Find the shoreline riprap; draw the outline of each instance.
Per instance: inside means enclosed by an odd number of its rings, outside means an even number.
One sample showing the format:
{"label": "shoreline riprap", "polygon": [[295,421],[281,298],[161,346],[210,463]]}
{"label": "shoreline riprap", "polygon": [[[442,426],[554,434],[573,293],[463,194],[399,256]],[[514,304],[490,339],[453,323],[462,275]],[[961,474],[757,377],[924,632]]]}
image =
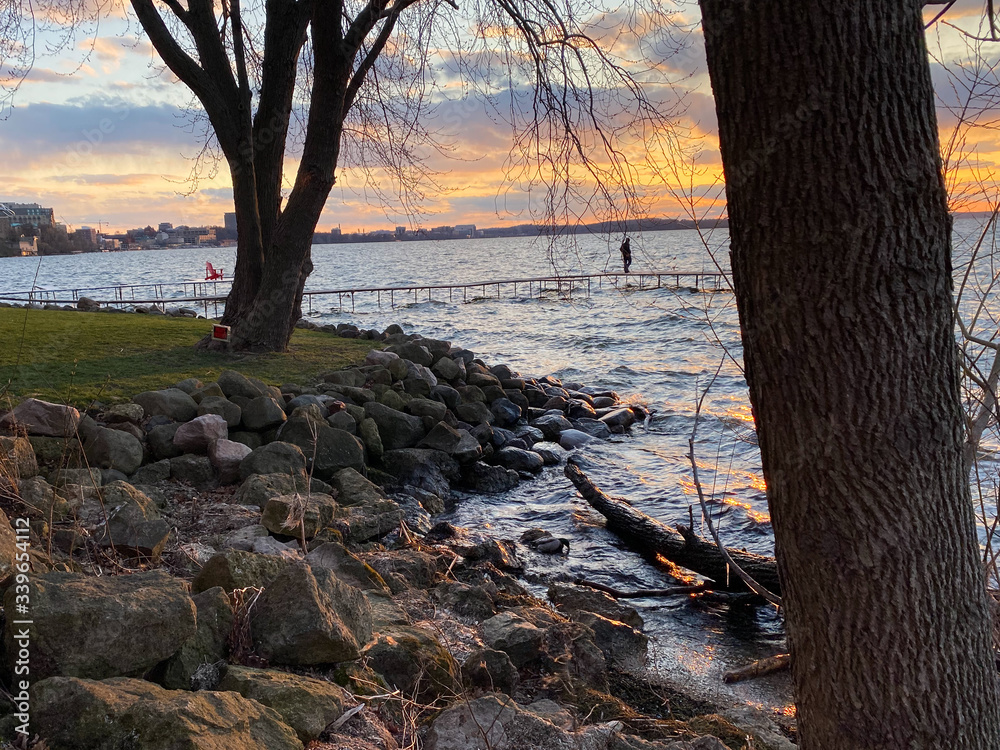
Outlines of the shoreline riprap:
{"label": "shoreline riprap", "polygon": [[[713,707],[692,702],[682,721],[637,711],[615,695],[656,695],[641,673],[648,647],[639,613],[598,592],[554,583],[548,604],[530,596],[515,576],[524,568],[518,544],[435,520],[456,489],[499,493],[528,480],[584,442],[623,432],[645,413],[609,392],[546,378],[524,378],[503,365],[488,366],[472,353],[446,342],[404,333],[397,325],[376,333],[341,325],[339,334],[382,340],[363,365],[325,373],[318,384],[273,386],[227,370],[212,384],[190,380],[82,415],[74,409],[28,399],[5,416],[3,506],[9,518],[32,517],[32,624],[31,727],[53,748],[125,747],[130,740],[145,748],[202,747],[287,748],[393,748],[415,739],[429,750],[500,748],[706,749],[741,746],[744,733],[713,714]],[[13,532],[7,517],[0,519],[0,576],[11,583]],[[12,647],[14,588],[4,599],[8,656]],[[1,721],[8,733],[17,723],[13,713]]]}

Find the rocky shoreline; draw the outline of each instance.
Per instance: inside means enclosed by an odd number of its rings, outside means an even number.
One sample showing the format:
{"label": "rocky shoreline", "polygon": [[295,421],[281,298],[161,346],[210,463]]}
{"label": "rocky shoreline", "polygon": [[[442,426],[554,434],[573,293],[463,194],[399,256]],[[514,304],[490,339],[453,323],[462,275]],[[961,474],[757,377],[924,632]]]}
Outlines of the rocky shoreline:
{"label": "rocky shoreline", "polygon": [[[489,366],[470,351],[391,326],[382,333],[340,325],[338,335],[380,341],[362,366],[325,373],[317,384],[273,386],[227,370],[213,384],[191,380],[83,414],[72,408],[27,399],[0,419],[0,579],[5,590],[5,682],[14,701],[1,705],[0,737],[11,742],[27,720],[40,748],[211,748],[351,750],[416,747],[434,750],[586,748],[616,750],[666,750],[789,747],[781,735],[738,728],[703,703],[649,682],[643,672],[648,647],[638,612],[603,593],[567,584],[552,584],[548,603],[530,595],[519,581],[524,545],[435,520],[452,501],[452,491],[503,492],[557,464],[579,445],[625,431],[647,414],[610,391],[517,374],[505,365]],[[539,530],[527,538],[540,550],[563,551]]]}

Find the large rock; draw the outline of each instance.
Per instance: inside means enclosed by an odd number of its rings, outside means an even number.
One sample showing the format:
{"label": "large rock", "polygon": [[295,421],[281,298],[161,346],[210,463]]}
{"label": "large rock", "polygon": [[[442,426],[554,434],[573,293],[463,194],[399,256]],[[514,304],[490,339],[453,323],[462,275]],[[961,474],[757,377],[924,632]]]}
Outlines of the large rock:
{"label": "large rock", "polygon": [[260,396],[251,400],[242,407],[242,424],[246,429],[259,432],[281,425],[286,419],[285,409],[275,399],[268,396]]}
{"label": "large rock", "polygon": [[305,560],[313,569],[322,568],[331,570],[342,582],[361,590],[368,591],[388,592],[388,586],[380,574],[372,567],[351,553],[341,543],[329,542],[321,545],[308,553]]}
{"label": "large rock", "polygon": [[233,428],[237,427],[240,423],[242,418],[242,410],[238,405],[221,396],[205,396],[200,401],[198,407],[198,416],[213,414],[223,417],[228,427]]}
{"label": "large rock", "polygon": [[[14,565],[18,558],[18,554],[21,550],[17,546],[18,539],[5,513],[0,509],[0,584],[6,582],[15,572]],[[18,528],[23,533],[26,529],[26,519],[18,519]],[[11,612],[11,608],[6,611]]]}
{"label": "large rock", "polygon": [[159,425],[149,430],[147,434],[147,441],[154,457],[158,460],[162,460],[172,458],[181,454],[180,449],[175,446],[173,442],[173,438],[180,425],[176,423],[168,423],[170,424]]}
{"label": "large rock", "polygon": [[251,453],[251,449],[246,445],[226,439],[220,439],[211,443],[208,448],[209,460],[218,472],[220,484],[232,484],[240,479],[240,466],[243,460]]}
{"label": "large rock", "polygon": [[302,750],[302,743],[277,712],[234,692],[208,692],[170,691],[143,680],[119,678],[100,682],[69,677],[54,677],[34,684],[31,693],[31,729],[44,736],[51,750],[218,750]]}
{"label": "large rock", "polygon": [[204,565],[192,583],[193,592],[199,593],[219,586],[226,592],[249,587],[267,587],[288,566],[288,561],[281,557],[236,550],[228,550],[213,557]]}
{"label": "large rock", "polygon": [[250,378],[232,370],[224,370],[216,381],[226,397],[237,396],[251,400],[263,396],[275,398],[280,398],[280,391],[254,378]]}
{"label": "large rock", "polygon": [[379,538],[398,528],[405,515],[399,505],[390,499],[384,498],[358,505],[340,509],[332,526],[342,533],[344,539],[353,543],[360,543]]}
{"label": "large rock", "polygon": [[29,440],[21,437],[14,437],[0,436],[0,465],[4,465],[4,473],[13,473],[12,479],[27,479],[38,475],[38,465],[35,453]]}
{"label": "large rock", "polygon": [[573,619],[589,627],[594,633],[594,641],[601,650],[609,664],[625,671],[639,672],[644,669],[648,650],[648,637],[625,623],[609,619],[601,615],[590,612],[581,611],[574,614]]}
{"label": "large rock", "polygon": [[501,466],[519,472],[537,473],[541,471],[544,465],[544,459],[537,453],[510,446],[505,446],[494,453],[494,460]]}
{"label": "large rock", "polygon": [[330,525],[337,511],[337,504],[331,496],[323,494],[311,494],[300,494],[283,495],[272,498],[268,501],[262,513],[261,524],[273,533],[298,538],[302,535],[307,539],[311,539],[322,529]]}
{"label": "large rock", "polygon": [[318,738],[327,726],[339,718],[354,700],[350,693],[337,685],[327,681],[269,669],[259,669],[230,665],[218,687],[219,691],[232,691],[277,711],[285,723],[292,727],[301,741],[306,744]]}
{"label": "large rock", "polygon": [[384,454],[384,449],[376,421],[370,418],[362,418],[358,423],[358,437],[362,440],[367,454],[370,460],[376,462],[381,461]]}
{"label": "large rock", "polygon": [[361,649],[372,637],[371,609],[363,593],[342,582],[328,569],[314,569],[302,562],[285,568],[258,599],[251,627],[255,651],[272,664],[305,665],[328,664],[359,659]]}
{"label": "large rock", "polygon": [[510,490],[517,486],[520,479],[517,472],[500,466],[492,466],[481,463],[474,463],[467,469],[465,480],[476,492],[487,494],[496,494]]}
{"label": "large rock", "polygon": [[[37,680],[56,674],[97,679],[115,676],[140,675],[173,654],[196,633],[196,609],[184,583],[161,570],[129,575],[94,577],[77,574],[53,572],[33,578],[31,605],[30,656],[31,676]],[[8,617],[5,626],[5,644],[9,665],[17,661],[19,649],[17,637],[23,628]],[[12,586],[5,594],[5,611],[14,612],[16,592]]]}
{"label": "large rock", "polygon": [[550,413],[539,417],[531,421],[530,425],[541,430],[545,436],[547,440],[558,442],[560,433],[573,428],[573,424],[564,416],[560,414]]}
{"label": "large rock", "polygon": [[468,688],[502,692],[508,695],[513,695],[519,683],[519,675],[517,670],[506,653],[490,649],[479,649],[468,656],[462,666],[462,677],[464,685]]}
{"label": "large rock", "polygon": [[460,688],[459,668],[453,657],[429,631],[417,627],[395,626],[378,634],[375,642],[365,649],[364,655],[369,666],[384,677],[389,685],[401,690],[404,695],[415,696],[418,701],[428,703],[443,695],[449,697],[458,693]]}
{"label": "large rock", "polygon": [[166,544],[172,529],[171,525],[161,518],[155,503],[146,495],[126,482],[116,481],[103,488],[103,509],[100,513],[88,512],[88,520],[92,521],[96,515],[99,525],[95,537],[99,544],[157,561]]}
{"label": "large rock", "polygon": [[422,419],[416,416],[408,415],[377,402],[369,402],[364,405],[366,417],[373,419],[378,427],[378,431],[384,450],[388,451],[410,447],[415,445],[423,438],[426,433]]}
{"label": "large rock", "polygon": [[223,417],[216,414],[203,414],[179,426],[173,437],[174,445],[184,453],[205,454],[213,441],[228,438],[228,426],[226,421]]}
{"label": "large rock", "polygon": [[364,477],[352,468],[346,468],[339,471],[331,478],[330,483],[335,490],[338,503],[343,506],[369,505],[387,497],[382,489]]}
{"label": "large rock", "polygon": [[245,479],[252,474],[274,474],[305,475],[306,467],[306,458],[299,446],[279,441],[274,441],[254,450],[240,463],[240,478]]}
{"label": "large rock", "polygon": [[[304,472],[292,474],[283,473],[265,474],[251,474],[243,482],[235,494],[234,498],[235,502],[246,505],[255,505],[263,509],[271,498],[277,496],[297,493],[305,493],[310,490],[311,484]],[[312,491],[325,491],[313,486]],[[314,479],[312,485],[317,483]]]}
{"label": "large rock", "polygon": [[343,430],[334,428],[324,422],[315,422],[305,418],[293,416],[283,427],[280,434],[281,440],[298,446],[309,460],[313,460],[313,468],[316,475],[326,478],[345,468],[364,470],[364,443],[353,435]]}
{"label": "large rock", "polygon": [[170,475],[172,479],[198,487],[209,487],[215,482],[215,472],[213,464],[206,455],[184,454],[170,459]]}
{"label": "large rock", "polygon": [[190,395],[176,387],[162,390],[143,392],[133,397],[133,401],[143,407],[146,416],[154,416],[161,415],[180,422],[186,422],[197,416],[198,405]]}
{"label": "large rock", "polygon": [[110,429],[99,429],[85,445],[85,452],[90,465],[95,467],[118,470],[127,475],[134,473],[142,463],[143,457],[143,445],[135,436],[123,431]]}
{"label": "large rock", "polygon": [[426,448],[441,451],[452,456],[458,448],[462,441],[462,435],[459,430],[454,428],[440,420],[421,441],[417,445],[418,448]]}
{"label": "large rock", "polygon": [[30,398],[24,400],[0,420],[0,426],[21,428],[31,435],[58,437],[71,437],[75,435],[80,421],[80,413],[76,408],[51,403]]}
{"label": "large rock", "polygon": [[539,659],[545,632],[518,614],[507,611],[499,614],[483,622],[483,640],[490,648],[507,653],[516,667],[520,668]]}
{"label": "large rock", "polygon": [[456,460],[444,452],[430,449],[412,448],[388,451],[383,455],[383,463],[385,470],[397,478],[401,484],[413,486],[435,494],[441,497],[448,497],[450,493],[450,481],[460,478],[460,467]]}
{"label": "large rock", "polygon": [[225,659],[227,655],[227,642],[232,630],[234,619],[232,607],[227,593],[220,587],[214,587],[193,597],[197,612],[197,630],[194,638],[188,641],[171,657],[161,666],[162,674],[160,681],[167,689],[193,690],[192,679],[199,667],[205,664],[213,664]]}
{"label": "large rock", "polygon": [[598,613],[607,619],[624,623],[637,630],[642,630],[644,622],[636,609],[622,603],[605,593],[591,588],[561,583],[554,583],[549,586],[548,597],[556,606],[559,611],[572,616],[580,612]]}

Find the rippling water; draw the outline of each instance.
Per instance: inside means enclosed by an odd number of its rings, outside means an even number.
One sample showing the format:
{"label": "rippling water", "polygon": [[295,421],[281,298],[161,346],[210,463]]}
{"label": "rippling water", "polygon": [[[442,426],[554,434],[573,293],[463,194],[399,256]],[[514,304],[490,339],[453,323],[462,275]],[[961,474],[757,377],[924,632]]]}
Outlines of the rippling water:
{"label": "rippling water", "polygon": [[[667,523],[687,522],[695,497],[687,451],[697,400],[717,369],[722,368],[703,406],[696,451],[703,485],[713,500],[713,513],[726,544],[773,555],[773,540],[745,385],[740,368],[741,349],[735,305],[731,293],[659,288],[618,287],[607,282],[576,289],[571,297],[552,292],[531,299],[521,287],[515,299],[506,286],[501,297],[449,302],[445,292],[402,305],[378,307],[374,295],[357,295],[340,311],[336,297],[313,303],[312,315],[320,322],[353,322],[363,328],[383,328],[391,323],[470,348],[491,363],[507,363],[522,373],[611,388],[653,410],[651,419],[625,436],[584,447],[590,475],[609,494],[623,495],[643,511]],[[325,289],[457,283],[619,269],[618,237],[580,236],[554,247],[544,237],[314,246],[310,289]],[[556,468],[504,495],[467,497],[452,514],[454,523],[485,528],[515,540],[524,529],[539,526],[572,540],[571,554],[565,559],[525,552],[533,580],[581,576],[623,588],[660,588],[674,583],[662,568],[623,547]],[[656,668],[718,698],[774,706],[788,702],[787,678],[777,676],[737,686],[723,686],[720,674],[734,665],[777,652],[783,644],[780,623],[772,609],[745,610],[694,605],[687,600],[641,599],[634,602],[646,621]],[[206,260],[231,271],[235,250],[210,248],[0,260],[5,289],[81,287],[199,279]],[[727,263],[725,231],[703,238],[693,231],[650,232],[633,238],[634,272],[675,268],[686,271],[715,271],[708,247],[720,263]]]}

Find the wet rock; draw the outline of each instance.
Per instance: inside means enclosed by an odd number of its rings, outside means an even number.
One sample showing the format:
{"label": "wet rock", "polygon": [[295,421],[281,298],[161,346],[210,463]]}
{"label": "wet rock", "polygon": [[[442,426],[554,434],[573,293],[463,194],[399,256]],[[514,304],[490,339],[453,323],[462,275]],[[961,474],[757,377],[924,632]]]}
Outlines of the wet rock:
{"label": "wet rock", "polygon": [[186,422],[197,416],[197,404],[190,395],[177,388],[171,388],[162,390],[144,392],[134,396],[132,400],[143,408],[147,417],[162,415],[179,422]]}
{"label": "wet rock", "polygon": [[253,624],[254,649],[264,658],[274,664],[303,665],[327,664],[358,659],[360,655],[360,648],[371,639],[371,610],[363,594],[356,589],[343,583],[329,570],[321,568],[314,569],[304,563],[287,566],[265,590],[257,602]]}
{"label": "wet rock", "polygon": [[544,460],[538,453],[521,449],[514,447],[506,446],[494,453],[494,459],[498,465],[517,472],[539,473],[544,465]]}
{"label": "wet rock", "polygon": [[393,626],[378,634],[375,641],[365,649],[364,655],[369,666],[384,677],[389,685],[401,690],[404,695],[415,696],[418,701],[431,702],[441,696],[451,697],[460,691],[459,668],[451,654],[444,648],[431,632],[420,628],[401,626]]}
{"label": "wet rock", "polygon": [[479,649],[468,656],[462,666],[462,674],[463,684],[469,689],[501,692],[509,695],[513,695],[519,683],[519,674],[509,656],[504,652],[491,649]]}
{"label": "wet rock", "polygon": [[246,445],[226,439],[219,439],[210,444],[208,450],[209,460],[217,471],[220,484],[231,484],[237,482],[240,477],[240,466],[243,460],[251,453],[251,449]]}
{"label": "wet rock", "polygon": [[579,430],[573,429],[568,429],[561,433],[558,440],[560,447],[566,450],[573,450],[597,439],[592,436]]}
{"label": "wet rock", "polygon": [[70,437],[75,435],[80,419],[80,413],[76,408],[55,404],[29,397],[16,406],[12,411],[0,418],[0,425],[10,428],[15,427],[26,430],[28,434],[33,435],[56,437]]}
{"label": "wet rock", "polygon": [[218,687],[219,691],[232,691],[277,711],[283,721],[292,727],[301,742],[308,743],[317,739],[327,726],[337,720],[354,701],[353,696],[347,691],[331,682],[269,669],[257,669],[230,664]]}
{"label": "wet rock", "polygon": [[43,734],[52,750],[101,750],[135,748],[146,750],[178,750],[182,748],[238,748],[242,750],[302,750],[302,743],[274,710],[232,692],[209,692],[169,691],[144,680],[119,678],[99,682],[69,677],[53,677],[32,686],[32,730]]}
{"label": "wet rock", "polygon": [[242,424],[248,430],[260,432],[279,426],[286,420],[286,414],[284,408],[273,398],[266,396],[260,396],[251,400],[243,407],[241,416]]}
{"label": "wet rock", "polygon": [[492,466],[481,463],[474,463],[467,467],[463,475],[463,481],[475,491],[485,494],[494,494],[508,491],[516,487],[520,480],[518,472],[499,466]]}
{"label": "wet rock", "polygon": [[549,586],[548,596],[560,612],[572,616],[580,612],[589,612],[599,614],[608,619],[624,623],[637,630],[641,630],[644,624],[642,618],[636,609],[621,603],[605,593],[591,588],[560,583],[554,583]]}
{"label": "wet rock", "polygon": [[559,435],[565,431],[573,428],[572,423],[565,417],[560,414],[546,414],[531,421],[530,425],[541,430],[547,440],[559,441]]}
{"label": "wet rock", "polygon": [[235,550],[228,550],[213,557],[205,564],[192,583],[192,589],[196,594],[215,587],[221,587],[226,592],[249,587],[265,587],[271,584],[289,563],[284,558]]}
{"label": "wet rock", "polygon": [[634,423],[635,419],[635,415],[631,408],[624,407],[616,409],[599,417],[599,420],[605,424],[610,428],[619,427],[627,427]]}
{"label": "wet rock", "polygon": [[576,399],[572,399],[568,402],[566,412],[568,417],[572,420],[581,419],[581,418],[596,419],[596,412],[588,401]]}
{"label": "wet rock", "polygon": [[306,465],[306,459],[301,449],[297,446],[285,442],[275,441],[254,450],[240,463],[240,477],[245,479],[252,474],[272,474],[305,475]]}
{"label": "wet rock", "polygon": [[460,478],[460,468],[458,462],[452,457],[441,451],[419,448],[387,451],[382,458],[385,470],[397,478],[401,484],[414,486],[443,497],[450,496],[450,480]]}
{"label": "wet rock", "polygon": [[141,442],[132,435],[123,431],[107,429],[101,429],[85,444],[85,452],[91,466],[102,468],[117,469],[127,475],[135,472],[143,462],[143,447]]}
{"label": "wet rock", "polygon": [[198,407],[198,416],[212,415],[216,415],[223,418],[228,428],[235,428],[241,423],[242,417],[242,411],[240,407],[222,396],[205,396],[200,401]]}
{"label": "wet rock", "polygon": [[198,668],[205,664],[212,664],[225,659],[227,655],[227,641],[232,629],[234,618],[232,607],[227,593],[220,587],[214,587],[192,597],[197,611],[197,629],[194,637],[183,644],[179,650],[160,667],[162,676],[158,681],[167,689],[193,690],[191,680]]}
{"label": "wet rock", "polygon": [[[196,633],[196,610],[185,583],[161,570],[120,576],[93,577],[69,573],[48,573],[33,578],[31,609],[31,674],[35,680],[57,674],[98,679],[114,676],[141,674],[173,654]],[[9,664],[16,662],[19,647],[15,639],[19,627],[9,618],[5,626],[5,642]],[[7,611],[14,611],[15,589],[9,588],[4,599]]]}
{"label": "wet rock", "polygon": [[608,439],[612,434],[610,427],[602,421],[593,419],[578,419],[574,421],[574,428],[591,436],[600,439]]}
{"label": "wet rock", "polygon": [[490,648],[507,653],[514,665],[519,668],[539,659],[544,637],[544,631],[514,612],[507,611],[490,618],[482,623],[483,633],[483,640]]}
{"label": "wet rock", "polygon": [[549,442],[538,442],[531,446],[531,451],[541,457],[545,466],[558,465],[566,458],[567,452],[563,447],[558,444]]}

